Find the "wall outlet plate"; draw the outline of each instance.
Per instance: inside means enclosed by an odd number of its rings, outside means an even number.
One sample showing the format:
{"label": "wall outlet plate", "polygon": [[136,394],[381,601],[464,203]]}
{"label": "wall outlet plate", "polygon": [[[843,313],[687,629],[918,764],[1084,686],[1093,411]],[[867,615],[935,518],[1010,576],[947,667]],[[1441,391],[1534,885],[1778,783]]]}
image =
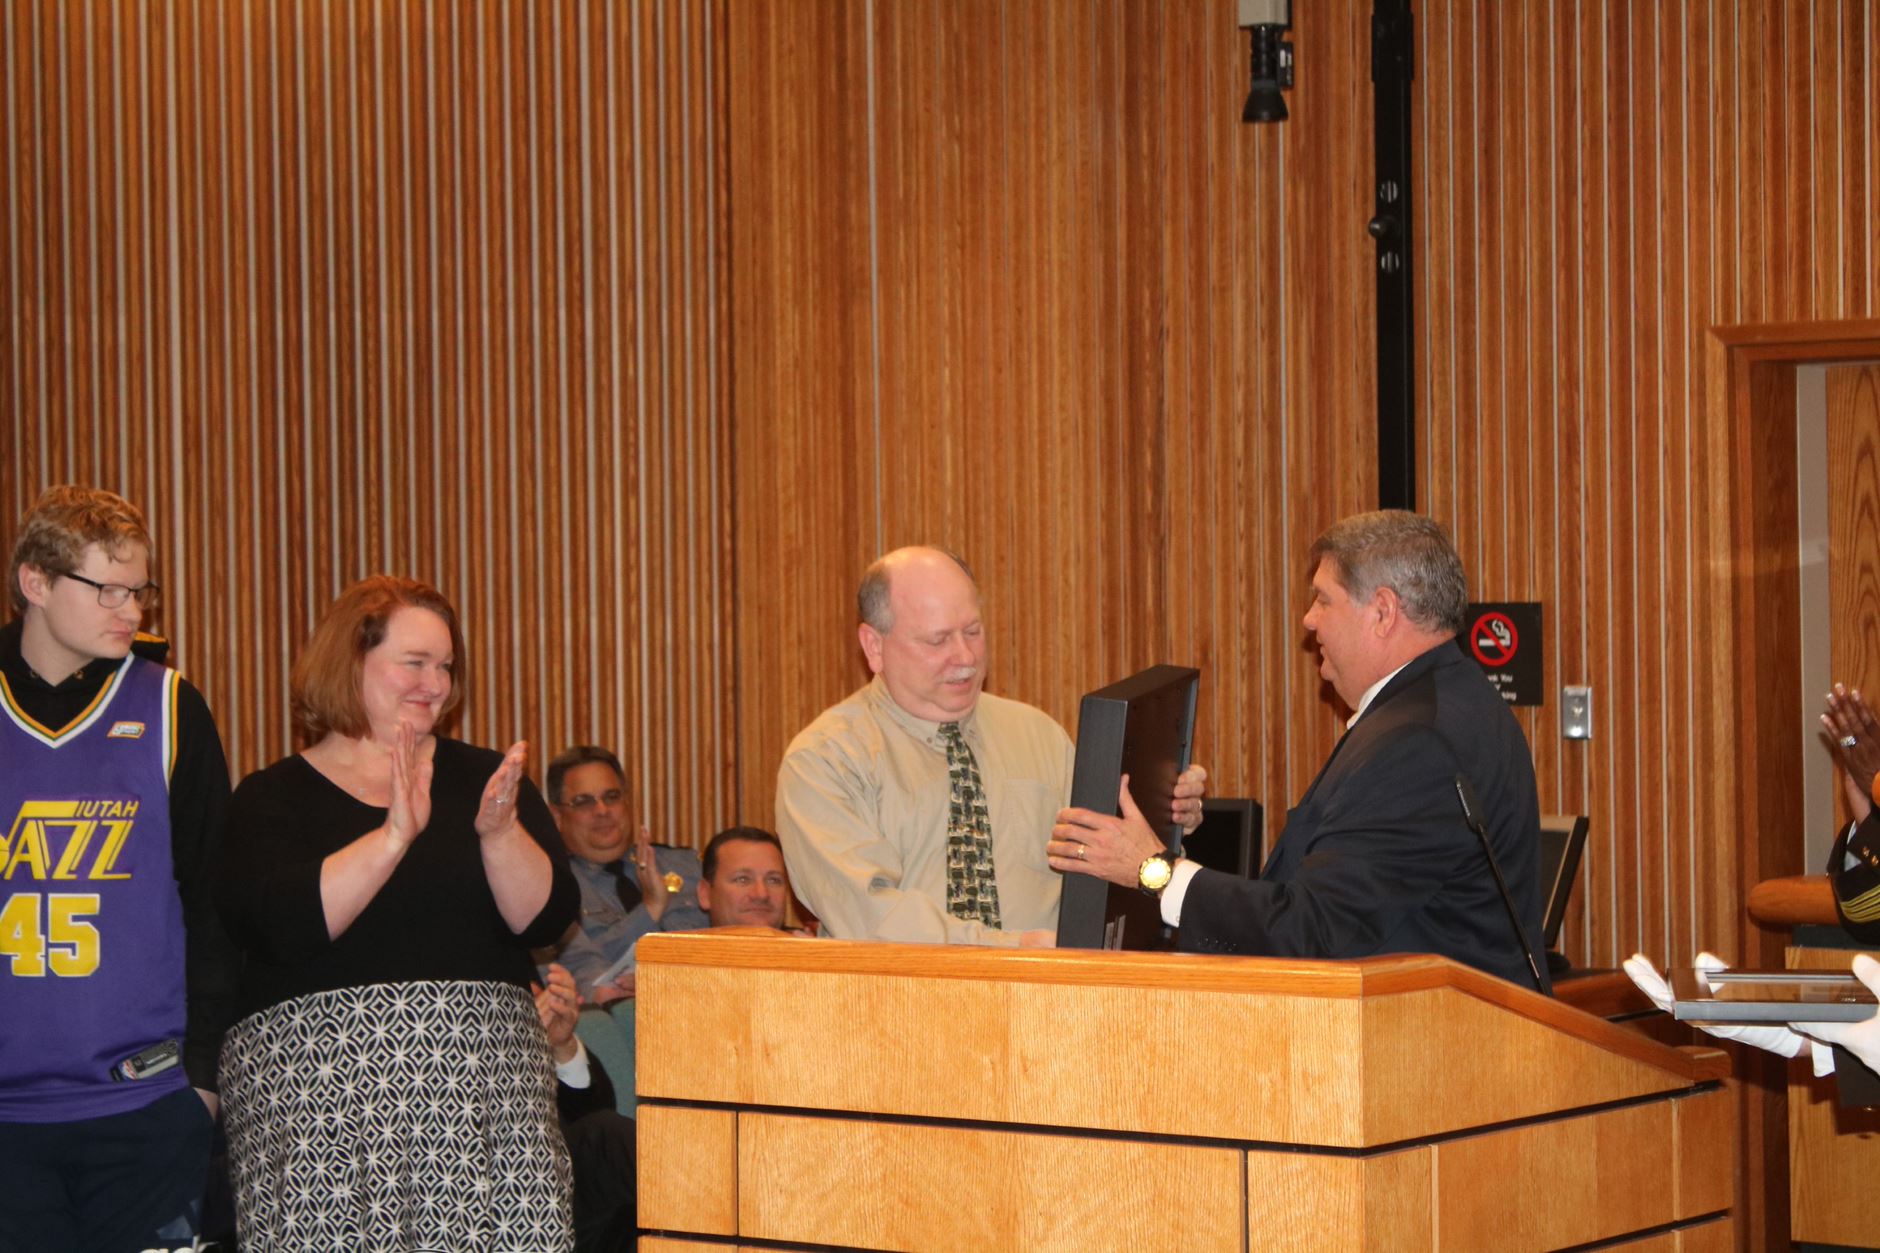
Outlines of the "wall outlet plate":
{"label": "wall outlet plate", "polygon": [[1562,690],[1561,719],[1561,733],[1563,738],[1571,740],[1588,740],[1592,738],[1592,705],[1593,695],[1591,686],[1566,685]]}

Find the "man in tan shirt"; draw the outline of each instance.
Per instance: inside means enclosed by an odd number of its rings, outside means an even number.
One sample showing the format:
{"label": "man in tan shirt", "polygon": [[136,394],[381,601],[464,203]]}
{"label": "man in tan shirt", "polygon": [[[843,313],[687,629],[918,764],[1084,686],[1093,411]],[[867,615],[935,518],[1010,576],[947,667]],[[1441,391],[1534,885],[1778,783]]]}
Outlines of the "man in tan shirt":
{"label": "man in tan shirt", "polygon": [[[986,650],[978,590],[970,571],[956,556],[934,548],[903,548],[871,564],[858,590],[859,638],[874,681],[823,713],[793,740],[780,767],[776,809],[791,883],[829,936],[937,943],[1050,945],[1055,939],[1061,882],[1045,861],[1044,841],[1070,791],[1075,747],[1058,723],[1037,708],[982,692]],[[1193,766],[1178,787],[1175,817],[1191,830],[1198,822],[1205,771]]]}

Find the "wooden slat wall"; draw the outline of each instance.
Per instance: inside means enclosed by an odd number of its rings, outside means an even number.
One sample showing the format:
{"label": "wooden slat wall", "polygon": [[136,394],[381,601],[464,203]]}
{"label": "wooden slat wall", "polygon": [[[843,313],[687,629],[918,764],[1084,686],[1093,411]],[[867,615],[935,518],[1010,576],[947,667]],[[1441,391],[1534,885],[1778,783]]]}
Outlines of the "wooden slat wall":
{"label": "wooden slat wall", "polygon": [[[1222,793],[1261,797],[1271,824],[1308,782],[1337,730],[1300,637],[1304,548],[1323,524],[1375,500],[1368,3],[1328,0],[1295,6],[1298,83],[1283,127],[1242,127],[1246,51],[1230,4],[853,2],[731,7],[730,80],[751,107],[732,124],[739,605],[767,625],[740,650],[746,808],[761,812],[788,736],[866,675],[852,638],[854,578],[878,550],[925,538],[953,543],[977,563],[992,623],[991,686],[1074,723],[1079,693],[1156,660],[1206,668],[1200,750]],[[1637,948],[1676,959],[1737,934],[1736,784],[1694,729],[1728,698],[1730,633],[1717,623],[1730,577],[1795,555],[1735,550],[1732,528],[1703,520],[1723,484],[1706,481],[1701,454],[1726,437],[1705,393],[1705,334],[1714,325],[1880,313],[1875,6],[1870,0],[1669,0],[1665,3],[1420,0],[1416,49],[1419,473],[1423,506],[1455,529],[1479,596],[1546,602],[1545,707],[1520,714],[1535,749],[1544,807],[1592,817],[1584,881],[1562,943],[1576,963],[1608,965]],[[1568,681],[1595,687],[1595,739],[1559,740],[1557,690]]]}
{"label": "wooden slat wall", "polygon": [[744,636],[739,685],[747,810],[767,813],[782,748],[810,716],[866,679],[854,635],[853,585],[874,554],[905,542],[946,542],[975,564],[989,610],[991,689],[1042,705],[1074,732],[1079,694],[1156,661],[1200,664],[1206,672],[1199,747],[1224,792],[1279,800],[1305,788],[1338,725],[1300,643],[1304,547],[1324,524],[1375,499],[1374,433],[1359,420],[1373,393],[1368,295],[1370,243],[1342,206],[1367,201],[1369,149],[1323,138],[1368,132],[1368,9],[1318,6],[1325,20],[1299,29],[1302,75],[1289,128],[1241,127],[1245,51],[1228,6],[987,2],[732,6],[730,79],[750,107],[732,125],[739,606],[763,631]]}
{"label": "wooden slat wall", "polygon": [[[1733,934],[1746,885],[1735,872],[1736,784],[1724,762],[1707,762],[1697,728],[1712,706],[1738,709],[1713,676],[1730,673],[1723,584],[1758,567],[1793,568],[1796,553],[1737,551],[1728,534],[1701,525],[1710,496],[1701,455],[1728,437],[1705,392],[1705,336],[1713,325],[1875,316],[1880,310],[1880,184],[1873,155],[1880,124],[1874,81],[1875,4],[1861,0],[1561,4],[1420,3],[1418,89],[1422,485],[1428,509],[1456,526],[1473,578],[1494,597],[1548,602],[1546,688],[1582,681],[1595,687],[1596,738],[1584,744],[1559,739],[1555,706],[1525,715],[1547,806],[1592,816],[1584,889],[1569,916],[1566,951],[1578,961],[1608,964],[1635,948],[1680,960]],[[1741,724],[1712,729],[1724,738],[1753,733]]]}
{"label": "wooden slat wall", "polygon": [[[1829,509],[1828,555],[1831,674],[1861,690],[1869,699],[1880,697],[1880,364],[1827,367],[1824,387]],[[1851,817],[1837,771],[1834,775],[1834,809],[1838,823]]]}
{"label": "wooden slat wall", "polygon": [[376,569],[411,573],[443,586],[467,621],[470,697],[459,733],[478,743],[530,739],[536,764],[578,738],[619,747],[661,838],[693,843],[734,816],[727,260],[722,4],[195,3],[138,4],[0,3],[0,513],[7,531],[40,488],[62,480],[101,483],[142,503],[157,535],[166,597],[158,622],[216,711],[238,773],[288,751],[286,676],[292,654],[339,587]]}

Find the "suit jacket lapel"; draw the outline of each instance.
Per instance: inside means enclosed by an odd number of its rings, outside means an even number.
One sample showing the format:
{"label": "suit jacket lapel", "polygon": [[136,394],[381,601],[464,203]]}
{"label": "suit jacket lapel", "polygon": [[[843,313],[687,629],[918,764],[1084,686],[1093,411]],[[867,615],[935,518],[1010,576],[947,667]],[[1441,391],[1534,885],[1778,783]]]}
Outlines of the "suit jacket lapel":
{"label": "suit jacket lapel", "polygon": [[1306,807],[1345,744],[1350,738],[1356,727],[1355,723],[1341,735],[1325,762],[1292,812],[1296,812]]}
{"label": "suit jacket lapel", "polygon": [[1296,820],[1308,811],[1315,793],[1329,772],[1340,751],[1355,729],[1355,724],[1342,734],[1319,771],[1297,804],[1288,810],[1285,827],[1279,839],[1274,845],[1260,873],[1260,878],[1271,878],[1286,857],[1288,850],[1297,842],[1289,838],[1296,829]]}

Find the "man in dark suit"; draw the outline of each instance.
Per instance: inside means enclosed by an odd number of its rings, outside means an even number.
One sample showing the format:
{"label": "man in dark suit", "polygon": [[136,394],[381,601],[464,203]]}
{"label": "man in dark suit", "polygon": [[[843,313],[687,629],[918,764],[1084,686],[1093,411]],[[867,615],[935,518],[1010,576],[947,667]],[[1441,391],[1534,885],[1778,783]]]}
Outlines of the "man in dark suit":
{"label": "man in dark suit", "polygon": [[579,1003],[574,978],[559,963],[548,966],[545,984],[535,985],[535,1001],[556,1069],[558,1113],[572,1168],[575,1253],[624,1253],[634,1248],[637,1208],[635,1121],[617,1113],[615,1088],[598,1059],[589,1054],[575,1032]]}
{"label": "man in dark suit", "polygon": [[1442,528],[1427,518],[1398,510],[1345,518],[1320,536],[1309,553],[1312,599],[1303,623],[1318,643],[1321,674],[1352,713],[1346,733],[1296,808],[1259,879],[1251,881],[1161,856],[1162,847],[1124,788],[1121,819],[1078,808],[1062,811],[1047,851],[1054,869],[1097,876],[1160,895],[1164,921],[1180,927],[1180,947],[1190,951],[1349,959],[1395,952],[1434,952],[1530,987],[1534,979],[1479,842],[1466,823],[1455,780],[1465,776],[1480,799],[1480,814],[1532,947],[1540,949],[1539,816],[1531,758],[1520,726],[1478,667],[1454,646],[1468,597],[1460,560]]}

